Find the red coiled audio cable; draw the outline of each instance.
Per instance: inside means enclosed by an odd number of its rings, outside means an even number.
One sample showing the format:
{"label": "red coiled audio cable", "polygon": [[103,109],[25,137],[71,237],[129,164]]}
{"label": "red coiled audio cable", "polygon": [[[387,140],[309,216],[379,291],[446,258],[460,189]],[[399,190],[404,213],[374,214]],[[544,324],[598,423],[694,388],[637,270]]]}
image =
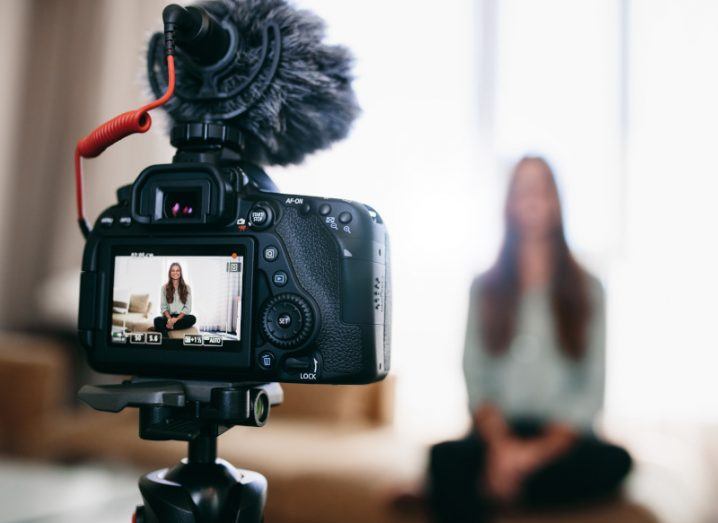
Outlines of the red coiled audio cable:
{"label": "red coiled audio cable", "polygon": [[99,126],[87,136],[78,141],[74,155],[75,167],[76,197],[78,220],[81,229],[86,238],[89,233],[90,229],[84,215],[82,158],[94,158],[100,155],[105,149],[124,138],[135,133],[145,133],[150,129],[152,121],[149,111],[165,104],[173,95],[175,88],[175,69],[174,58],[173,54],[168,54],[167,59],[168,79],[167,90],[161,98],[136,110],[123,113]]}

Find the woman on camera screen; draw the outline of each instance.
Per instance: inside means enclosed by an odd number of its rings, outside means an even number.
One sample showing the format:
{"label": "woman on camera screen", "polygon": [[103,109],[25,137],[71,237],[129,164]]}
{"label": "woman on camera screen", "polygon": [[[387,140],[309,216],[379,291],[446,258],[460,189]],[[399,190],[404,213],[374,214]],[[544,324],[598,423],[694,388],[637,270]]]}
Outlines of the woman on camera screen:
{"label": "woman on camera screen", "polygon": [[160,308],[161,316],[154,319],[154,327],[157,332],[161,332],[164,336],[168,336],[170,330],[186,329],[192,327],[196,322],[196,317],[190,314],[192,301],[191,288],[184,282],[181,265],[175,262],[171,264],[168,273],[168,281],[161,287],[161,306]]}
{"label": "woman on camera screen", "polygon": [[456,523],[487,521],[494,508],[509,504],[538,505],[570,503],[607,494],[616,489],[630,469],[631,459],[625,450],[601,441],[592,432],[592,423],[603,403],[605,342],[604,299],[601,283],[577,263],[566,242],[557,187],[550,165],[541,157],[525,157],[514,167],[505,208],[505,237],[497,260],[491,269],[476,279],[472,285],[464,354],[464,371],[474,429],[465,440],[442,443],[432,448],[430,469],[431,501],[437,521]]}

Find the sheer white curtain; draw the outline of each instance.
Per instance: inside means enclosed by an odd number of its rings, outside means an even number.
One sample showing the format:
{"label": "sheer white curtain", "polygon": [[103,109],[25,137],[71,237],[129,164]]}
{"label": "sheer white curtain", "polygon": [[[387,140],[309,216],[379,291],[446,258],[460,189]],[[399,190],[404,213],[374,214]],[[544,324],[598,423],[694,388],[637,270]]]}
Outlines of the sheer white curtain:
{"label": "sheer white curtain", "polygon": [[609,403],[611,410],[632,416],[662,419],[718,420],[718,342],[715,335],[718,288],[717,207],[718,181],[715,153],[718,148],[718,69],[715,65],[718,48],[718,3],[708,0],[631,0],[629,13],[628,112],[625,248],[611,272],[613,317],[611,344],[613,360]]}
{"label": "sheer white curtain", "polygon": [[707,0],[681,2],[644,0],[503,0],[498,3],[495,90],[495,155],[500,165],[527,151],[543,153],[554,163],[560,179],[570,240],[579,257],[605,280],[608,292],[608,378],[606,415],[651,420],[718,420],[718,386],[714,376],[718,361],[718,345],[713,336],[716,308],[718,252],[714,241],[718,214],[715,197],[718,187],[713,157],[718,137],[714,124],[718,115],[718,69],[713,66],[718,45],[718,4]]}

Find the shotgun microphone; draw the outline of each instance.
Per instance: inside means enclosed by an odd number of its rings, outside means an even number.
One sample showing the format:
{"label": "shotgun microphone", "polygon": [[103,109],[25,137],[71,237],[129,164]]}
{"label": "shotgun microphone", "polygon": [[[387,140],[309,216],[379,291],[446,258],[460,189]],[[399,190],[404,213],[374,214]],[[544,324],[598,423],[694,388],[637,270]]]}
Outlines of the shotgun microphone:
{"label": "shotgun microphone", "polygon": [[285,0],[214,0],[185,8],[175,5],[168,6],[163,14],[165,24],[174,29],[173,42],[163,44],[163,33],[152,36],[148,50],[148,76],[151,88],[158,95],[166,91],[168,78],[164,47],[176,47],[175,57],[177,81],[174,97],[164,107],[173,123],[173,141],[193,124],[220,124],[223,134],[234,133],[240,137],[231,140],[231,144],[245,161],[258,165],[283,165],[299,163],[310,153],[327,147],[346,136],[360,111],[352,85],[352,56],[344,46],[325,44],[325,23],[312,12],[295,8]]}
{"label": "shotgun microphone", "polygon": [[229,48],[230,38],[229,34],[207,10],[193,6],[185,8],[176,4],[171,4],[164,9],[162,14],[165,30],[173,31],[174,44],[178,47],[199,66],[210,66],[216,63],[225,56]]}

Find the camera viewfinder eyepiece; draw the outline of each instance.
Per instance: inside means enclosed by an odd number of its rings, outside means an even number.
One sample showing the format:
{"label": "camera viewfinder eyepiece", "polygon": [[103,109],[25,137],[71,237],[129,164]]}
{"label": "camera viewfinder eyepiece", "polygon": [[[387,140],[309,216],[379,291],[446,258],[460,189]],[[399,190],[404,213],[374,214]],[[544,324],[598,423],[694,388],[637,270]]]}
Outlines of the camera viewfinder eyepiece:
{"label": "camera viewfinder eyepiece", "polygon": [[226,224],[235,217],[237,198],[232,188],[213,165],[204,163],[155,165],[144,170],[132,188],[131,211],[133,219],[139,223],[164,225],[219,225]]}

